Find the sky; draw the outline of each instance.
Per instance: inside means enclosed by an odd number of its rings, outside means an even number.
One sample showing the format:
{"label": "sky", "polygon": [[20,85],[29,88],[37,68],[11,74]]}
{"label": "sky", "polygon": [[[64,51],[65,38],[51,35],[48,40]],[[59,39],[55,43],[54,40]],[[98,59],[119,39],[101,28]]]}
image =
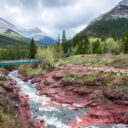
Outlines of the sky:
{"label": "sky", "polygon": [[92,20],[100,15],[105,13],[110,10],[120,2],[122,0],[0,0],[0,17],[1,17],[16,25],[24,27],[31,28],[37,27],[39,28],[50,36],[56,39],[57,39],[58,33],[61,35],[63,29],[65,29],[66,30],[67,38],[71,38],[72,37],[77,33],[84,29]]}

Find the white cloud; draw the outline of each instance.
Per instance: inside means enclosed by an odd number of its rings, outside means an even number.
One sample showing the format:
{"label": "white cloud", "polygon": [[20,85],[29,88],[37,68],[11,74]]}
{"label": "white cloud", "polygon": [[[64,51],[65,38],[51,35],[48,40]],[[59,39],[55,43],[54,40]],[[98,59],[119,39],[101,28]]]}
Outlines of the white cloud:
{"label": "white cloud", "polygon": [[120,0],[0,0],[0,17],[2,17],[11,22],[20,26],[29,27],[38,27],[40,28],[47,33],[55,38],[57,37],[58,33],[59,33],[64,29],[66,29],[68,37],[74,36],[77,33],[83,29],[84,29],[87,24],[99,15],[108,11],[114,7]]}

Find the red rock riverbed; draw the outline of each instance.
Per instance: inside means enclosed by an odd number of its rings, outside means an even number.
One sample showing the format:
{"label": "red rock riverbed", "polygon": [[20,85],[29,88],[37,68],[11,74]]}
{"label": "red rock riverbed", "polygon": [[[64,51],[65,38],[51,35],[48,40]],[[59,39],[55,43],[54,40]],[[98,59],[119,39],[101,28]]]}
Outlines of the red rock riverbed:
{"label": "red rock riverbed", "polygon": [[[102,70],[105,72],[112,71],[120,73],[120,72],[125,73],[128,71],[125,69],[116,69],[108,67],[102,67],[98,68],[88,67],[88,68],[82,65],[80,66],[73,65],[69,65],[67,69],[64,70],[60,68],[62,67],[58,67],[58,71],[54,71],[49,73],[32,79],[31,81],[25,82],[24,81],[28,81],[24,77],[24,80],[20,79],[18,75],[17,71],[11,72],[9,76],[17,82],[17,85],[20,89],[20,93],[28,100],[29,108],[30,106],[31,117],[34,121],[39,126],[42,128],[126,128],[128,123],[128,101],[123,100],[117,100],[113,102],[100,102],[92,100],[89,98],[94,91],[97,90],[95,86],[91,87],[91,89],[87,89],[85,93],[81,92],[84,91],[78,86],[80,85],[72,86],[65,87],[71,83],[65,83],[62,78],[68,73],[74,73],[78,75],[82,75],[84,73],[88,73],[92,71],[92,70],[96,71],[100,71]],[[78,72],[79,69],[82,69],[82,71]]]}

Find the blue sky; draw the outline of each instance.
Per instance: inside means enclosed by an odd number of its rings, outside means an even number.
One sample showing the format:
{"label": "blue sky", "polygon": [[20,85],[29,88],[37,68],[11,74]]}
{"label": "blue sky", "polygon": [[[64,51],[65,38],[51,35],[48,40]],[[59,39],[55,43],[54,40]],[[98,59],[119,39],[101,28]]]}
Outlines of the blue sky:
{"label": "blue sky", "polygon": [[19,26],[30,28],[39,27],[40,29],[48,34],[54,38],[57,38],[58,33],[61,33],[63,29],[66,29],[67,35],[69,37],[71,37],[83,29],[95,18],[104,13],[108,11],[118,4],[121,0],[0,0],[0,17],[4,18],[9,21]]}

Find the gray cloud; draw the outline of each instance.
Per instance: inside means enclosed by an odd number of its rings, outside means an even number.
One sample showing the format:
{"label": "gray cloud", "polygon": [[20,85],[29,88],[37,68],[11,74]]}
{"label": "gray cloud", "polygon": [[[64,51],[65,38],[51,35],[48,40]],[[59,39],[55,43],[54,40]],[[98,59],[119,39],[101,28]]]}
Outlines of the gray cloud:
{"label": "gray cloud", "polygon": [[34,7],[34,8],[38,7],[39,3],[40,4],[45,7],[50,7],[51,8],[52,7],[65,6],[75,3],[75,1],[73,0],[5,0],[5,2],[6,2],[12,6],[12,5],[15,6],[21,6],[27,8],[28,8],[32,7],[30,8]]}
{"label": "gray cloud", "polygon": [[41,0],[41,2],[44,6],[51,7],[65,6],[72,4],[76,2],[75,0]]}
{"label": "gray cloud", "polygon": [[120,0],[0,0],[0,17],[2,17],[11,22],[20,26],[27,27],[36,27],[36,26],[40,28],[47,33],[55,38],[62,30],[62,29],[66,29],[68,36],[68,37],[73,36],[78,32],[86,27],[88,23],[99,15],[108,11],[114,7]]}

